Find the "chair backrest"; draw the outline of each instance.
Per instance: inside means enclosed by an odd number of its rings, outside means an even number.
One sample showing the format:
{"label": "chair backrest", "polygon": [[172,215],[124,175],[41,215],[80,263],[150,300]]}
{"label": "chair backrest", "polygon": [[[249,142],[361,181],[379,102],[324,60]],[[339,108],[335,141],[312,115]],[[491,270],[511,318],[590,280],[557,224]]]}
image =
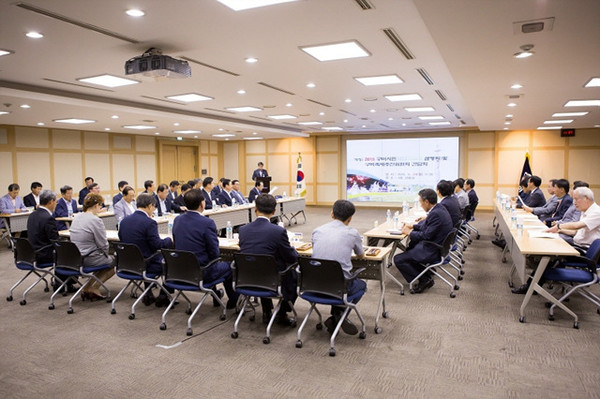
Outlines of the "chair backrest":
{"label": "chair backrest", "polygon": [[24,238],[13,238],[15,244],[14,249],[14,255],[16,263],[24,263],[33,266],[36,259],[35,251],[28,239]]}
{"label": "chair backrest", "polygon": [[277,291],[280,281],[279,271],[275,259],[272,255],[249,254],[237,253],[234,256],[235,267],[234,272],[234,280],[236,288],[242,288],[257,287],[269,290]]}
{"label": "chair backrest", "polygon": [[165,262],[165,282],[181,282],[189,284],[198,285],[203,278],[203,273],[200,265],[194,253],[187,251],[168,249],[161,249]]}
{"label": "chair backrest", "polygon": [[300,292],[304,292],[308,291],[331,296],[342,300],[344,294],[347,292],[344,274],[341,265],[336,261],[322,259],[298,257],[300,274],[298,278],[298,285]]}
{"label": "chair backrest", "polygon": [[462,212],[462,216],[464,220],[468,222],[471,218],[473,214],[473,211],[470,206],[466,206],[463,210]]}
{"label": "chair backrest", "polygon": [[139,248],[135,244],[117,243],[114,247],[116,254],[116,269],[118,271],[142,275],[146,268],[146,264],[143,256]]}
{"label": "chair backrest", "polygon": [[448,234],[444,240],[442,247],[440,251],[440,254],[442,258],[446,258],[448,255],[455,241],[457,232],[457,229],[453,228]]}
{"label": "chair backrest", "polygon": [[595,239],[592,243],[586,252],[586,257],[590,259],[597,265],[599,264],[600,260],[600,239]]}
{"label": "chair backrest", "polygon": [[79,250],[75,244],[69,241],[54,241],[53,244],[55,251],[55,267],[60,268],[64,268],[79,271],[80,267],[82,267],[83,261],[81,254]]}

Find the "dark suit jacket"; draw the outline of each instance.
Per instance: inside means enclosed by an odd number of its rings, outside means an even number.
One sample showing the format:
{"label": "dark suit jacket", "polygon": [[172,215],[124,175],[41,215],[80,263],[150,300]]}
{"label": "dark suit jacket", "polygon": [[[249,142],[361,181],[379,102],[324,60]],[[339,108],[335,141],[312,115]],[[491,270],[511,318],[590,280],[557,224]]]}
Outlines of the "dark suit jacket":
{"label": "dark suit jacket", "polygon": [[[154,193],[152,194],[155,200],[155,205],[158,206],[158,201],[159,201],[158,197],[156,193]],[[142,193],[148,194],[150,193],[146,190],[145,189]]]}
{"label": "dark suit jacket", "polygon": [[112,200],[113,206],[123,198],[123,194],[121,192],[113,196]]}
{"label": "dark suit jacket", "polygon": [[169,192],[165,200],[168,205],[168,207],[170,210],[170,212],[173,208],[173,205],[174,199],[171,194],[170,192]]}
{"label": "dark suit jacket", "polygon": [[38,205],[37,204],[34,197],[33,193],[30,193],[23,198],[23,202],[26,207],[32,207],[37,208]]}
{"label": "dark suit jacket", "polygon": [[553,221],[558,221],[562,219],[566,212],[573,203],[573,199],[567,193],[560,201],[560,203],[555,212],[551,217],[544,219],[544,221],[549,227]]}
{"label": "dark suit jacket", "polygon": [[471,210],[471,214],[473,215],[478,204],[478,197],[475,191],[476,190],[471,189],[467,194],[468,194],[469,202],[469,206]]}
{"label": "dark suit jacket", "polygon": [[173,201],[171,205],[174,212],[177,213],[182,213],[181,207],[185,207],[185,203],[184,200],[183,195],[178,195],[176,199],[174,200]]}
{"label": "dark suit jacket", "polygon": [[176,249],[193,252],[202,266],[206,265],[213,260],[220,256],[216,225],[213,220],[194,211],[188,211],[175,218],[173,228],[173,238]]}
{"label": "dark suit jacket", "polygon": [[410,234],[410,242],[408,252],[414,261],[421,263],[430,263],[435,261],[439,261],[439,248],[424,241],[430,241],[441,245],[448,234],[452,231],[453,227],[452,220],[446,208],[437,204],[429,212],[425,220],[421,225],[419,230],[413,230]]}
{"label": "dark suit jacket", "polygon": [[216,200],[218,204],[218,198],[219,194],[224,190],[218,185],[215,185],[211,191],[211,197]]}
{"label": "dark suit jacket", "polygon": [[[144,258],[148,258],[157,252],[160,248],[171,248],[173,245],[171,238],[161,239],[158,233],[157,223],[146,215],[143,210],[136,210],[134,213],[126,217],[120,222],[118,234],[120,241],[124,243],[135,244],[140,250]],[[150,273],[162,273],[162,257],[158,254],[148,263],[147,268]]]}
{"label": "dark suit jacket", "polygon": [[253,173],[252,178],[253,181],[256,181],[256,178],[259,177],[268,177],[268,173],[266,169],[264,169],[261,171],[260,169],[256,169]]}
{"label": "dark suit jacket", "polygon": [[36,255],[36,259],[39,264],[53,263],[53,250],[50,240],[57,240],[59,239],[56,221],[54,218],[46,209],[38,208],[28,217],[27,224],[28,240],[36,251],[43,247],[49,246]]}
{"label": "dark suit jacket", "polygon": [[251,203],[254,202],[255,198],[260,194],[260,192],[257,187],[254,187],[250,192],[248,197],[248,201]]}
{"label": "dark suit jacket", "polygon": [[84,200],[87,195],[88,195],[89,191],[87,187],[85,187],[79,191],[79,198],[78,203],[81,205],[83,205]]}
{"label": "dark suit jacket", "polygon": [[212,194],[209,193],[202,189],[202,193],[205,199],[205,209],[212,209],[212,201],[213,199]]}
{"label": "dark suit jacket", "polygon": [[445,207],[449,214],[451,218],[453,226],[456,226],[461,219],[462,215],[458,201],[456,197],[452,195],[445,197],[438,203]]}
{"label": "dark suit jacket", "polygon": [[544,195],[541,189],[537,188],[531,192],[530,193],[528,199],[524,201],[526,205],[532,208],[544,206],[546,204],[546,200]]}
{"label": "dark suit jacket", "polygon": [[[53,217],[68,217],[68,213],[67,202],[62,197],[57,202],[54,212]],[[79,211],[77,207],[77,202],[72,198],[71,204],[73,211],[73,215]],[[57,221],[57,226],[59,231],[67,229],[66,225],[61,221]]]}
{"label": "dark suit jacket", "polygon": [[[156,208],[158,212],[158,216],[163,216],[163,213],[160,204],[160,200],[157,196],[156,199]],[[171,204],[167,199],[168,199],[168,195],[165,201],[166,212],[171,212],[172,209]]]}
{"label": "dark suit jacket", "polygon": [[232,205],[232,200],[229,194],[224,190],[222,190],[219,194],[217,198],[217,203],[221,205],[233,206]]}

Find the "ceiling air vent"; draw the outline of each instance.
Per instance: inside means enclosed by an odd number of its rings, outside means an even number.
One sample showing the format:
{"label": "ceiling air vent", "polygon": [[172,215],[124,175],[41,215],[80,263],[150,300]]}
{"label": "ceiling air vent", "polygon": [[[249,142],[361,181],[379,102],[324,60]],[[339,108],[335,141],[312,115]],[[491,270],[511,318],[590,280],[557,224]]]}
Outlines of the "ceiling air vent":
{"label": "ceiling air vent", "polygon": [[435,92],[443,102],[444,101],[447,99],[445,95],[439,90],[435,90]]}
{"label": "ceiling air vent", "polygon": [[407,60],[411,60],[415,58],[411,52],[402,41],[396,33],[392,28],[387,28],[382,30],[386,35],[392,42],[397,49],[404,55]]}
{"label": "ceiling air vent", "polygon": [[513,33],[516,35],[535,33],[546,31],[552,31],[555,18],[554,17],[539,19],[513,22]]}
{"label": "ceiling air vent", "polygon": [[369,1],[365,0],[355,0],[356,3],[364,10],[369,10],[374,8],[372,4]]}
{"label": "ceiling air vent", "polygon": [[449,104],[446,104],[446,105],[451,112],[455,112],[453,107]]}
{"label": "ceiling air vent", "polygon": [[513,100],[521,98],[521,95],[508,95],[507,98]]}
{"label": "ceiling air vent", "polygon": [[332,107],[331,106],[321,102],[315,100],[309,99],[307,99],[307,101],[320,105],[330,108],[328,107]]}
{"label": "ceiling air vent", "polygon": [[189,62],[205,67],[221,72],[234,76],[240,76],[239,74],[208,64],[202,62],[188,57],[182,56],[180,56],[180,58]]}
{"label": "ceiling air vent", "polygon": [[416,70],[429,85],[433,85],[434,83],[432,79],[428,74],[423,68],[417,68]]}
{"label": "ceiling air vent", "polygon": [[264,82],[259,82],[257,83],[265,87],[275,90],[291,95],[295,95],[294,93],[280,88],[276,87]]}
{"label": "ceiling air vent", "polygon": [[353,116],[357,116],[357,115],[349,111],[341,109],[339,109],[339,111],[344,113],[349,114]]}

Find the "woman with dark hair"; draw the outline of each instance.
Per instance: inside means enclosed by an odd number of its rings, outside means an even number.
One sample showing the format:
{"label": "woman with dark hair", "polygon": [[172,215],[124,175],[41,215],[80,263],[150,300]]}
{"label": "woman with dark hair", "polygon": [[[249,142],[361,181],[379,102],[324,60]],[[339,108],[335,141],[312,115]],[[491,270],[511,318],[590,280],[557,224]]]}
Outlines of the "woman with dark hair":
{"label": "woman with dark hair", "polygon": [[[70,240],[77,246],[83,257],[83,263],[85,267],[108,265],[112,264],[114,259],[109,253],[109,245],[106,234],[106,230],[103,222],[97,215],[101,212],[103,201],[103,197],[97,194],[89,193],[84,201],[83,208],[83,212],[76,214],[70,229]],[[94,300],[107,298],[99,292],[100,284],[94,280],[86,286],[82,294],[82,298]],[[114,268],[108,268],[94,273],[97,279],[104,282],[114,275]]]}

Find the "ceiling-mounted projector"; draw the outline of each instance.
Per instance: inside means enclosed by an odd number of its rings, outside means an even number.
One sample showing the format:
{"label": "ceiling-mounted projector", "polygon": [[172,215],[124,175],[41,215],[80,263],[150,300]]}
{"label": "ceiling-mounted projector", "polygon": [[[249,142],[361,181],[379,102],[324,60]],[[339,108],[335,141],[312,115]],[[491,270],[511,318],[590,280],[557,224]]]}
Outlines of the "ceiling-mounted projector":
{"label": "ceiling-mounted projector", "polygon": [[150,48],[141,55],[130,59],[125,64],[125,75],[140,75],[145,77],[164,78],[186,78],[191,77],[191,69],[187,61],[179,60],[163,54],[160,49]]}

